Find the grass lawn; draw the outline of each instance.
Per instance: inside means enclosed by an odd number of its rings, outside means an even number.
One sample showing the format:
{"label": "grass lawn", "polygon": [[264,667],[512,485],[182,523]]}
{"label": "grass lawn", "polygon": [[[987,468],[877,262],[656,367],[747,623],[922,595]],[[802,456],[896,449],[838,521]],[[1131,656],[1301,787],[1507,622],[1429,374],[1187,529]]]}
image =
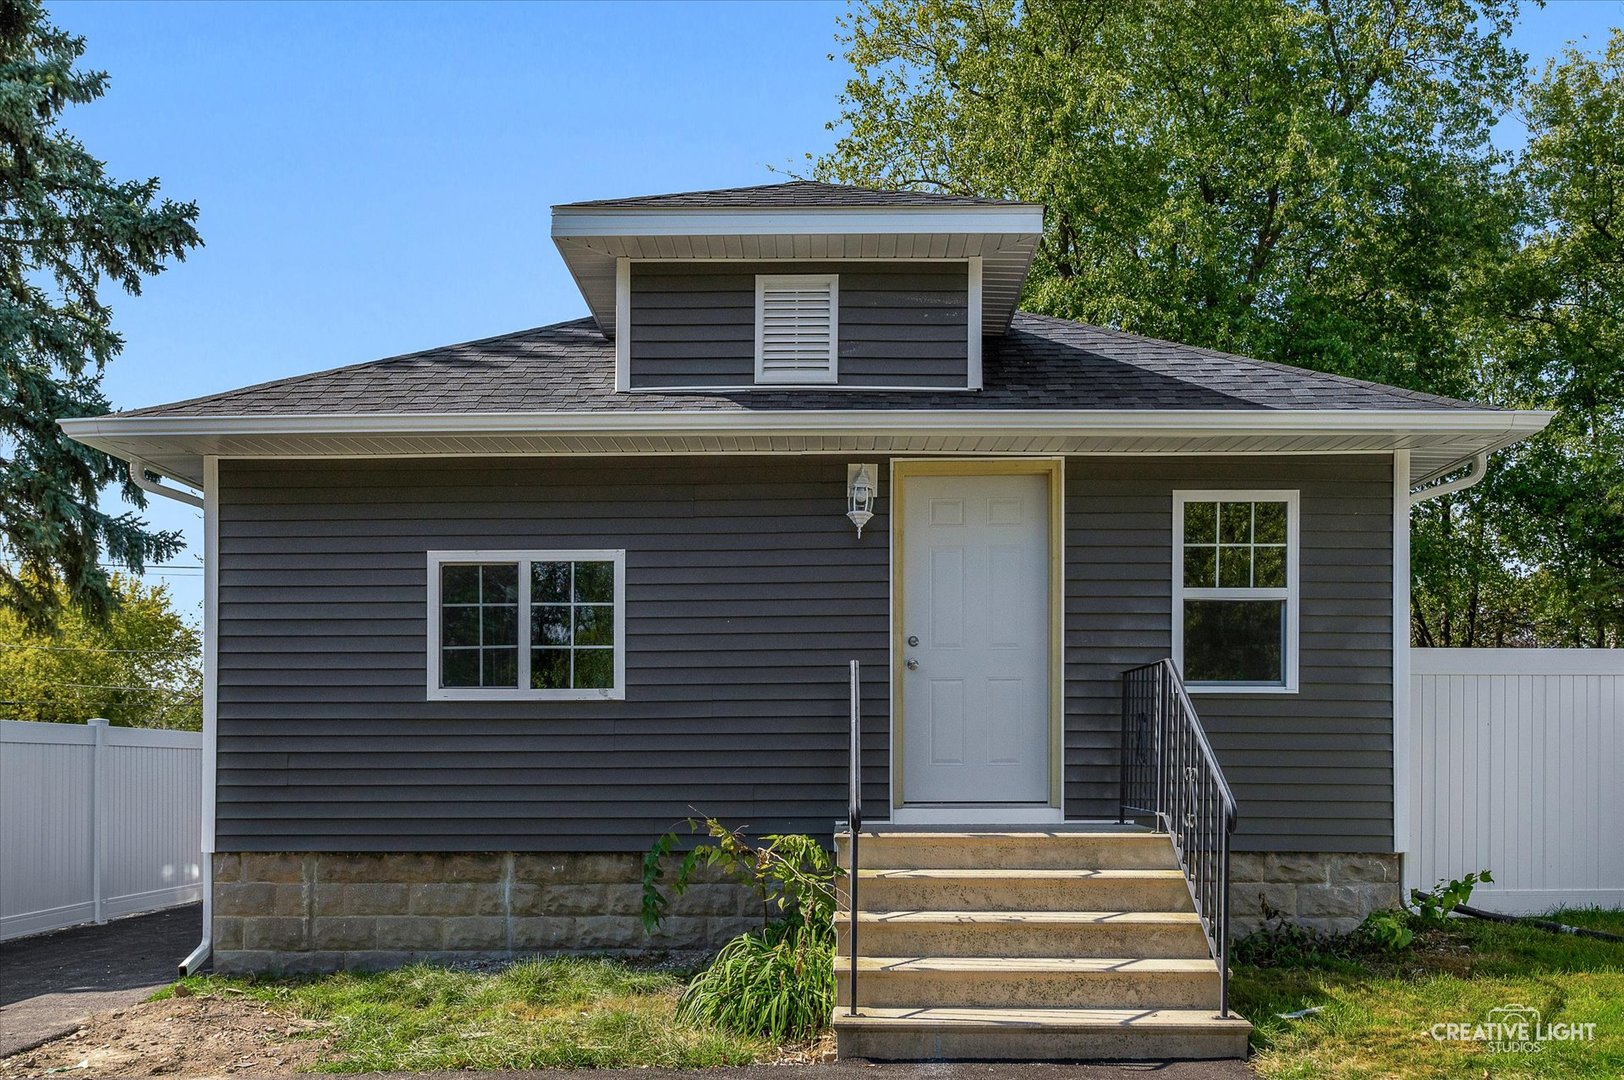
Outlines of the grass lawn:
{"label": "grass lawn", "polygon": [[[1366,955],[1313,957],[1276,966],[1235,966],[1231,980],[1235,1007],[1255,1025],[1253,1066],[1267,1080],[1382,1078],[1618,1078],[1624,1075],[1624,944],[1551,934],[1537,929],[1458,919],[1445,928],[1420,935],[1411,950],[1394,959]],[[1538,1009],[1543,1023],[1595,1024],[1594,1041],[1546,1042],[1535,1052],[1492,1052],[1485,1042],[1434,1040],[1430,1029],[1439,1022],[1484,1023],[1492,1009],[1515,1004]],[[1624,934],[1624,911],[1562,911],[1554,917],[1569,924]],[[1277,1015],[1318,1005],[1324,1010],[1299,1020],[1284,1020]]]}
{"label": "grass lawn", "polygon": [[[767,1042],[679,1022],[674,1013],[684,981],[677,975],[604,960],[551,959],[522,962],[495,972],[456,970],[420,965],[382,973],[258,980],[205,976],[182,981],[193,994],[242,994],[292,1016],[320,1022],[336,1053],[318,1067],[331,1072],[653,1066],[693,1067],[744,1064],[774,1058],[778,1049]],[[173,987],[157,996],[174,995]]]}

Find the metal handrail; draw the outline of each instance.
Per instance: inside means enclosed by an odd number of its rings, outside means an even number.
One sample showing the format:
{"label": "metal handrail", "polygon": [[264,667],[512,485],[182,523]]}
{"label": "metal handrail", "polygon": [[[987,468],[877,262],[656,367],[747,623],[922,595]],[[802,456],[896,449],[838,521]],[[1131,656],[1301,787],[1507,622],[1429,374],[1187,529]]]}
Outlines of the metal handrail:
{"label": "metal handrail", "polygon": [[862,824],[861,785],[861,706],[860,661],[850,660],[850,723],[848,821],[851,857],[848,885],[850,972],[849,979],[849,1015],[857,1015],[858,938],[858,894],[859,840]]}
{"label": "metal handrail", "polygon": [[1171,659],[1123,671],[1120,822],[1147,816],[1155,829],[1169,834],[1220,975],[1220,1013],[1229,1017],[1230,839],[1237,822],[1236,801]]}

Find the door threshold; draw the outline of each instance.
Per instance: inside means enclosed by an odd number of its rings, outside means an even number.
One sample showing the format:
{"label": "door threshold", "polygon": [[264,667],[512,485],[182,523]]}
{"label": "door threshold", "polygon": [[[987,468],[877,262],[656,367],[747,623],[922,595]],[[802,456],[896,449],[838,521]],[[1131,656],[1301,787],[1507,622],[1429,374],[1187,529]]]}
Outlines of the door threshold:
{"label": "door threshold", "polygon": [[1041,806],[905,806],[892,809],[890,820],[891,825],[966,825],[985,826],[1059,824],[1065,819],[1060,808]]}

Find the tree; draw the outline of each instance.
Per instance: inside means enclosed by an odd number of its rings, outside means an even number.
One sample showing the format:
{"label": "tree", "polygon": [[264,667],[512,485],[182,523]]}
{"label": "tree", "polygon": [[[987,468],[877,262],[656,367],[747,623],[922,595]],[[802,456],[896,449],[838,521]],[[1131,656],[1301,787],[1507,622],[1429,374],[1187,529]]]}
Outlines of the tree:
{"label": "tree", "polygon": [[159,180],[117,181],[61,124],[66,106],[92,102],[105,92],[108,76],[74,68],[86,44],[52,25],[38,0],[0,0],[0,603],[35,630],[50,625],[68,605],[95,621],[105,619],[117,596],[102,557],[137,571],[182,549],[179,533],[151,531],[134,511],[109,514],[98,507],[98,495],[108,484],[121,483],[123,498],[140,510],[146,501],[114,458],[64,438],[56,421],[112,411],[100,387],[105,366],[124,345],[101,294],[109,282],[136,296],[144,280],[201,243],[195,227],[197,206],[159,197]]}
{"label": "tree", "polygon": [[1519,85],[1520,57],[1503,43],[1515,10],[1512,0],[1431,0],[1402,4],[1339,0],[875,0],[857,7],[846,23],[847,56],[857,71],[842,97],[838,144],[814,168],[823,178],[1027,199],[1048,204],[1047,223],[1024,304],[1050,314],[1414,386],[1467,387],[1469,367],[1440,323],[1459,301],[1456,267],[1480,261],[1510,237],[1516,208],[1498,175],[1487,129]]}
{"label": "tree", "polygon": [[1530,227],[1523,245],[1502,276],[1501,305],[1509,328],[1495,356],[1511,392],[1528,404],[1558,410],[1546,436],[1520,449],[1502,491],[1507,529],[1520,555],[1544,569],[1566,616],[1558,644],[1602,646],[1624,644],[1624,30],[1615,29],[1599,56],[1568,49],[1529,88],[1522,103],[1531,138],[1516,167],[1530,200]]}
{"label": "tree", "polygon": [[[1028,309],[1501,406],[1557,408],[1550,432],[1498,457],[1480,487],[1424,505],[1414,516],[1414,633],[1420,644],[1619,644],[1624,604],[1624,446],[1620,417],[1624,298],[1620,252],[1624,108],[1618,35],[1603,61],[1571,53],[1531,88],[1507,39],[1518,11],[1514,0],[866,0],[844,21],[846,55],[855,71],[841,100],[836,149],[812,164],[821,179],[1043,201],[1049,212],[1022,306]],[[1488,139],[1493,122],[1520,100],[1532,134],[1524,154],[1501,154]]]}
{"label": "tree", "polygon": [[108,580],[114,598],[106,622],[94,622],[64,597],[60,598],[61,614],[53,631],[32,630],[20,614],[0,607],[0,716],[30,721],[80,723],[89,717],[103,716],[119,726],[201,729],[201,693],[200,636],[196,628],[175,610],[166,586],[146,586],[137,578],[115,573]]}

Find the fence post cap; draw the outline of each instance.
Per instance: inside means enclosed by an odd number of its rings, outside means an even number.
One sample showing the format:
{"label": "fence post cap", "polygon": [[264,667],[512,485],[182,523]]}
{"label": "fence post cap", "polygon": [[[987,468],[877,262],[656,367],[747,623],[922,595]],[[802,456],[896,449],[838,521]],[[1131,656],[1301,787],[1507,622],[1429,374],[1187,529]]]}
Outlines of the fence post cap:
{"label": "fence post cap", "polygon": [[110,721],[105,718],[98,718],[90,718],[85,721],[87,725],[105,727],[110,725]]}

